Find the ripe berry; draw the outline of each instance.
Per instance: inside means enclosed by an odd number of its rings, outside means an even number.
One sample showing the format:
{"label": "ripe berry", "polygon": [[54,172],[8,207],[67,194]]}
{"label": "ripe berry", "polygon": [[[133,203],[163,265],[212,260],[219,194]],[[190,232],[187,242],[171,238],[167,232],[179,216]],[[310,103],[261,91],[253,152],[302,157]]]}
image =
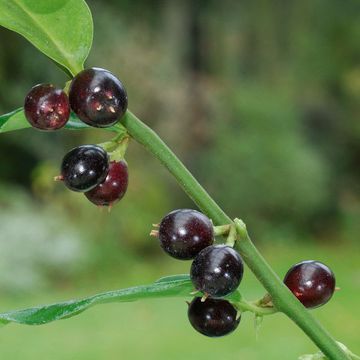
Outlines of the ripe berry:
{"label": "ripe berry", "polygon": [[213,225],[209,219],[203,214],[195,210],[187,209],[180,209],[171,212],[162,219],[159,229],[159,238],[162,248],[170,255],[175,258],[185,260],[192,259],[203,249],[213,243],[214,239]]}
{"label": "ripe berry", "polygon": [[33,87],[27,95],[25,99],[24,108],[25,115],[30,124],[34,127],[41,130],[56,130],[62,128],[68,121],[70,114],[70,107],[68,98],[66,94],[62,89],[58,89],[50,84],[41,84]]}
{"label": "ripe berry", "polygon": [[213,245],[204,249],[197,255],[192,264],[190,273],[192,281],[196,289],[214,297],[222,297],[227,295],[234,291],[240,284],[243,274],[243,262],[239,254],[232,247],[223,245]]}
{"label": "ripe berry", "polygon": [[85,193],[86,197],[94,204],[100,206],[110,206],[121,199],[125,194],[128,184],[128,168],[126,162],[122,160],[118,162],[114,161],[110,162],[109,171],[105,180],[105,181],[100,184],[91,190]]}
{"label": "ripe berry", "polygon": [[287,286],[303,305],[308,308],[314,308],[323,305],[330,300],[335,290],[335,277],[331,269],[321,262],[309,260],[311,261],[303,261],[290,268],[285,277],[284,282]]}
{"label": "ripe berry", "polygon": [[237,320],[237,311],[232,304],[225,300],[207,298],[203,303],[200,297],[196,297],[191,302],[188,309],[188,317],[191,324],[197,331],[204,335],[211,337],[218,337],[226,335],[230,333],[236,329],[240,321],[240,316]]}
{"label": "ripe berry", "polygon": [[101,147],[94,145],[84,145],[75,148],[68,152],[63,159],[61,167],[61,179],[64,180],[66,186],[73,191],[85,192],[92,189],[104,181],[109,171],[109,162],[107,153]]}
{"label": "ripe berry", "polygon": [[72,109],[82,121],[93,127],[107,127],[116,123],[125,113],[127,109],[128,101],[126,91],[122,83],[109,71],[99,68],[90,68],[82,71],[73,78],[69,91],[69,96],[70,104]]}

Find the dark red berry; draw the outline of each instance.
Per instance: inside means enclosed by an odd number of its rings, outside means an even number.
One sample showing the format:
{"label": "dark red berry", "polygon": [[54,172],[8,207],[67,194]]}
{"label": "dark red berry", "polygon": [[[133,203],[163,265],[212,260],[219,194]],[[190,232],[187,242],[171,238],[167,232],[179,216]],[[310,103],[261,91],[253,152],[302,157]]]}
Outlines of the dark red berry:
{"label": "dark red berry", "polygon": [[213,243],[214,239],[213,225],[209,219],[203,214],[195,210],[187,209],[180,209],[171,212],[162,219],[159,229],[159,238],[162,248],[170,255],[175,258],[185,260],[192,259],[203,249]]}
{"label": "dark red berry", "polygon": [[70,114],[70,107],[68,98],[65,92],[61,89],[56,88],[50,84],[41,84],[33,87],[27,95],[25,99],[24,108],[25,115],[30,124],[34,127],[41,130],[56,130],[62,128],[68,121]]}
{"label": "dark red berry", "polygon": [[86,197],[94,204],[100,206],[109,206],[120,200],[124,196],[127,189],[128,183],[128,168],[126,162],[123,160],[118,162],[114,161],[110,162],[109,171],[105,181],[100,184],[93,189],[85,193]]}
{"label": "dark red berry", "polygon": [[71,108],[81,120],[91,126],[98,127],[107,127],[116,123],[126,112],[128,103],[127,94],[123,84],[109,71],[99,68],[90,68],[82,71],[73,78],[69,91],[69,97]]}
{"label": "dark red berry", "polygon": [[227,295],[234,291],[239,285],[242,279],[244,267],[243,266],[243,262],[239,254],[232,247],[223,245],[213,245],[202,250],[195,258],[192,264],[190,273],[191,279],[196,289],[214,297],[222,297]]}
{"label": "dark red berry", "polygon": [[331,269],[321,262],[309,260],[310,261],[303,261],[291,267],[285,277],[284,282],[287,286],[303,305],[308,308],[314,308],[323,305],[329,301],[335,290],[335,277]]}
{"label": "dark red berry", "polygon": [[109,160],[106,151],[101,147],[94,145],[84,145],[75,148],[68,152],[63,159],[61,167],[61,177],[67,187],[74,191],[85,192],[92,189],[104,181],[109,171]]}
{"label": "dark red berry", "polygon": [[235,330],[239,324],[240,320],[240,315],[237,319],[237,311],[232,304],[225,300],[208,298],[203,303],[200,297],[196,297],[191,302],[188,309],[188,317],[191,324],[197,331],[204,335],[211,337],[218,337],[226,335]]}

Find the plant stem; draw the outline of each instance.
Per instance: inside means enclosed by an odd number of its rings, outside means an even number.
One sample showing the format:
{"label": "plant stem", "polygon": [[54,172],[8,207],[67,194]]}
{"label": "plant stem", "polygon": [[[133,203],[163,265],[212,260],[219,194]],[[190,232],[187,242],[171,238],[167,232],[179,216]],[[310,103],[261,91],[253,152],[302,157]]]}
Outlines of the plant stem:
{"label": "plant stem", "polygon": [[289,290],[285,285],[278,277],[270,266],[255,247],[250,238],[247,232],[245,224],[240,219],[235,219],[235,225],[241,238],[235,244],[236,249],[240,252],[249,267],[256,276],[262,283],[271,296],[273,304],[279,311],[284,313],[296,323],[330,359],[346,359],[348,358],[336,342],[330,335],[304,307]]}
{"label": "plant stem", "polygon": [[233,304],[237,307],[237,308],[243,312],[247,312],[248,311],[253,313],[258,316],[263,316],[275,314],[278,311],[274,308],[266,307],[260,307],[255,304],[254,303],[242,300],[242,301]]}
{"label": "plant stem", "polygon": [[[141,144],[161,162],[170,172],[176,178],[180,185],[188,195],[209,218],[217,225],[231,224],[232,221],[210,196],[205,190],[197,181],[189,171],[170,149],[154,131],[138,119],[135,115],[128,111],[127,112],[120,122],[124,125],[131,137]],[[121,130],[122,126],[120,125],[119,129]]]}
{"label": "plant stem", "polygon": [[[332,337],[315,319],[291,293],[261,255],[251,241],[247,233],[245,225],[239,220],[236,220],[236,226],[241,239],[236,243],[236,247],[242,256],[245,262],[272,297],[276,309],[284,313],[294,321],[323,352],[330,360],[349,360],[349,358]],[[143,123],[134,115],[129,110],[121,121],[131,136],[157,158],[170,172],[176,179],[180,185],[188,195],[205,214],[217,225],[231,224],[233,222],[197,181],[177,157],[152,129]]]}
{"label": "plant stem", "polygon": [[219,236],[228,234],[232,225],[228,224],[224,225],[214,226],[213,231],[214,229],[214,236]]}
{"label": "plant stem", "polygon": [[232,225],[229,232],[228,236],[226,240],[226,245],[233,247],[234,247],[235,244],[238,236],[236,227],[233,225]]}

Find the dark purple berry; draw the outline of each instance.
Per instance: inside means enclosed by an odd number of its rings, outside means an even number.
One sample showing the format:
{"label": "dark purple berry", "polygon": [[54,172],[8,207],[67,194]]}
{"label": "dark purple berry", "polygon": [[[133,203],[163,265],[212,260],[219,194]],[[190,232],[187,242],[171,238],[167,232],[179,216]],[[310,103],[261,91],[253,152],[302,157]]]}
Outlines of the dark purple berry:
{"label": "dark purple berry", "polygon": [[214,239],[213,225],[209,219],[203,214],[195,210],[187,209],[180,209],[171,212],[162,219],[159,229],[159,238],[162,248],[170,255],[175,258],[185,260],[192,259],[203,249],[213,243]]}
{"label": "dark purple berry", "polygon": [[72,109],[82,121],[93,127],[107,127],[116,123],[126,112],[128,103],[127,94],[123,84],[109,71],[99,68],[90,68],[82,71],[73,78],[69,91],[69,96],[70,104]]}
{"label": "dark purple berry", "polygon": [[329,301],[335,290],[335,277],[331,269],[321,262],[309,260],[310,261],[303,261],[291,267],[284,279],[284,283],[305,307],[310,308],[314,308],[323,305]]}
{"label": "dark purple berry", "polygon": [[104,181],[109,171],[109,160],[106,151],[101,147],[94,145],[84,145],[75,148],[68,152],[63,159],[61,167],[61,174],[60,178],[64,181],[66,186],[73,191],[85,192],[92,189]]}
{"label": "dark purple berry", "polygon": [[100,184],[93,189],[85,193],[86,197],[94,204],[100,206],[110,206],[121,199],[125,194],[128,184],[128,168],[126,162],[123,160],[118,162],[114,161],[110,162],[109,171],[105,180],[105,181]]}
{"label": "dark purple berry", "polygon": [[191,302],[188,309],[188,317],[191,324],[197,331],[204,335],[211,337],[218,337],[226,335],[235,330],[239,324],[240,320],[240,315],[237,319],[237,311],[232,304],[225,300],[208,298],[203,303],[200,297],[196,297]]}
{"label": "dark purple berry", "polygon": [[27,95],[25,99],[24,108],[25,115],[30,124],[34,127],[41,130],[56,130],[62,128],[68,121],[70,114],[70,107],[68,98],[65,92],[61,89],[56,88],[50,84],[41,84],[33,87]]}
{"label": "dark purple berry", "polygon": [[227,295],[236,290],[240,283],[243,275],[243,262],[239,254],[232,247],[223,245],[213,245],[202,250],[195,258],[192,264],[190,273],[191,279],[196,289],[213,297],[222,297]]}

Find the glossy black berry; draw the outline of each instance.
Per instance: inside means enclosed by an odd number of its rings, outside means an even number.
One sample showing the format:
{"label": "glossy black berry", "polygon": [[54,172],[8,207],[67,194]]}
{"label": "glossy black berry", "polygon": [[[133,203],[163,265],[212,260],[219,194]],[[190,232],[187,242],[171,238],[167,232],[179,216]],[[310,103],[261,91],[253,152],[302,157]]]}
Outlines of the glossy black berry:
{"label": "glossy black berry", "polygon": [[116,123],[125,113],[127,109],[128,101],[126,91],[122,83],[109,71],[99,68],[90,68],[82,71],[73,78],[69,91],[69,97],[71,108],[81,120],[91,126],[98,127],[107,127]]}
{"label": "glossy black berry", "polygon": [[107,153],[101,147],[94,145],[84,145],[75,148],[68,152],[63,159],[61,167],[61,177],[67,187],[74,191],[85,192],[92,189],[104,181],[109,171],[109,161]]}
{"label": "glossy black berry", "polygon": [[227,295],[234,291],[240,284],[243,274],[243,262],[239,254],[232,247],[223,245],[213,245],[202,250],[195,258],[192,264],[190,273],[192,281],[196,289],[214,297],[222,297]]}
{"label": "glossy black berry", "polygon": [[40,84],[32,88],[25,98],[24,109],[26,118],[33,127],[42,130],[56,130],[62,128],[68,121],[70,114],[70,107],[68,98],[65,92],[61,89],[56,88],[50,84]]}
{"label": "glossy black berry", "polygon": [[170,255],[175,258],[184,260],[188,259],[192,259],[203,249],[213,243],[214,239],[213,225],[209,219],[203,214],[195,210],[187,209],[180,209],[171,212],[162,219],[159,228],[159,238],[162,248]]}
{"label": "glossy black berry", "polygon": [[310,261],[303,261],[291,267],[284,278],[284,282],[287,286],[303,305],[308,308],[314,308],[323,305],[329,301],[335,290],[335,277],[331,269],[321,262],[309,260]]}
{"label": "glossy black berry", "polygon": [[105,180],[100,184],[93,189],[85,193],[86,197],[94,204],[100,206],[110,206],[117,202],[124,196],[127,189],[128,183],[128,168],[126,163],[123,159],[122,161],[114,161],[110,162],[109,171]]}
{"label": "glossy black berry", "polygon": [[188,317],[190,322],[194,329],[195,329],[202,334],[211,337],[218,337],[226,335],[230,333],[236,329],[240,321],[240,317],[237,318],[237,311],[232,304],[225,300],[208,298],[203,303],[200,297],[196,297],[191,302],[188,309]]}

